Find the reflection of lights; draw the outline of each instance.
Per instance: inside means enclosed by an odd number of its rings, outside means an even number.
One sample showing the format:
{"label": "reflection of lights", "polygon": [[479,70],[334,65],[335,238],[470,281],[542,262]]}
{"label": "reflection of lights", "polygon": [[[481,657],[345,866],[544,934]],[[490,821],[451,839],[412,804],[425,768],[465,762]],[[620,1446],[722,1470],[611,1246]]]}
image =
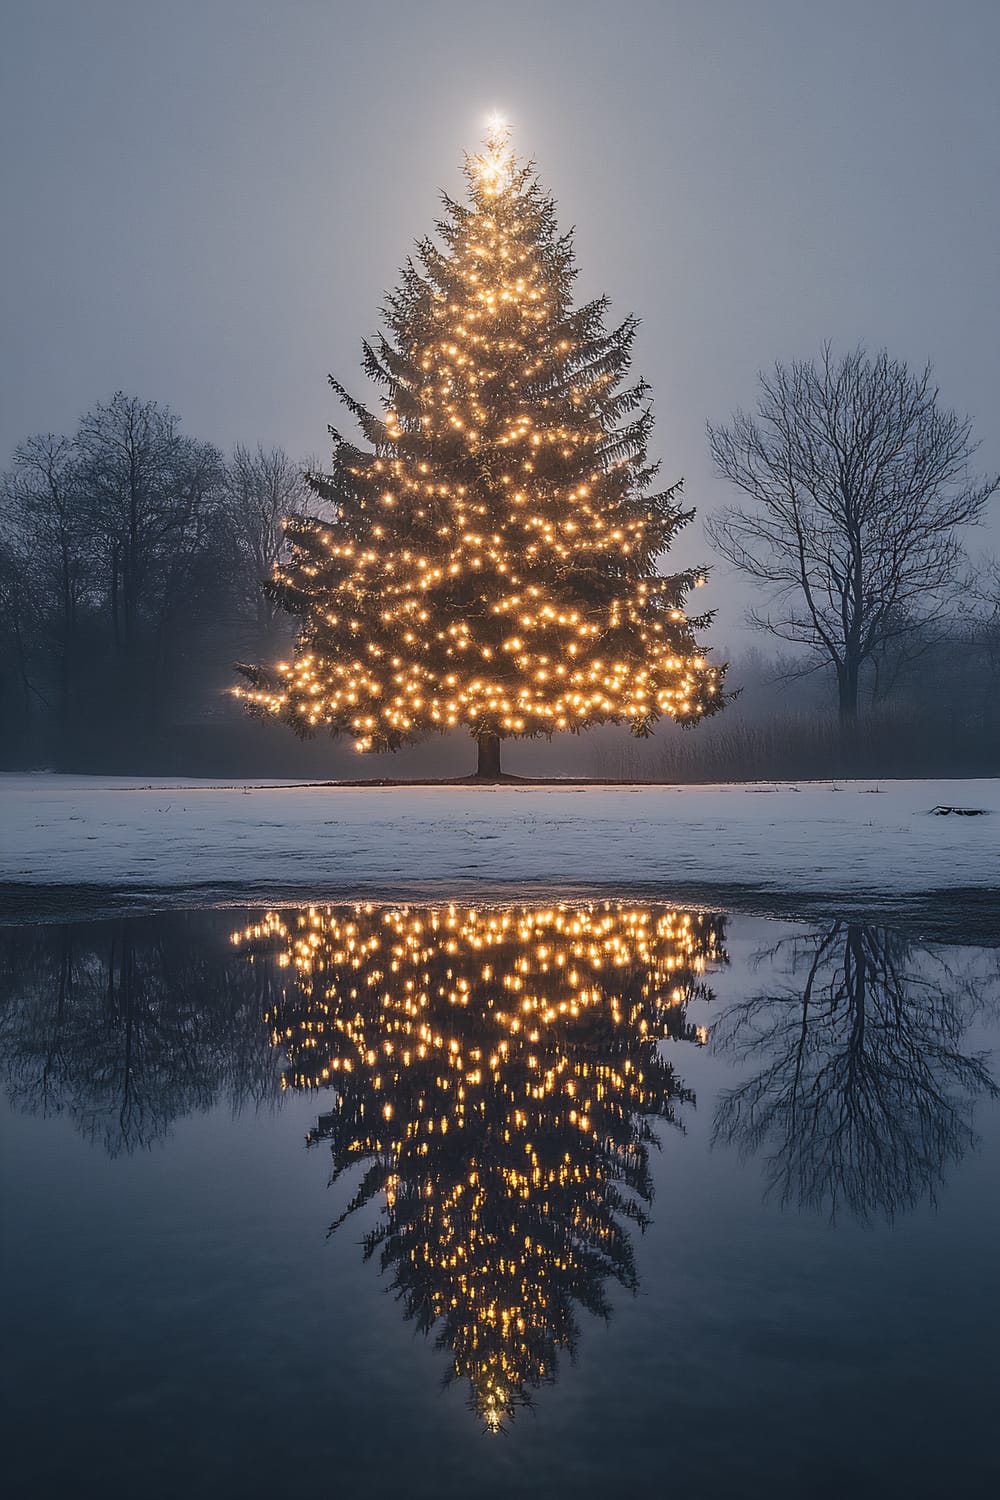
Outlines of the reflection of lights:
{"label": "reflection of lights", "polygon": [[657,1044],[665,1037],[698,1041],[698,1031],[686,1021],[685,1004],[704,990],[705,965],[722,959],[720,918],[606,903],[507,909],[312,908],[292,914],[272,911],[232,939],[253,956],[275,956],[295,978],[269,1017],[273,1038],[289,1059],[285,1085],[300,1088],[334,1085],[334,1107],[311,1137],[331,1141],[336,1174],[363,1160],[370,1166],[349,1211],[384,1193],[383,1218],[365,1242],[367,1255],[378,1251],[408,1311],[426,1330],[435,1325],[452,1355],[452,1377],[469,1383],[475,1410],[493,1432],[554,1375],[558,1353],[575,1345],[577,1305],[604,1312],[604,1281],[636,1285],[627,1219],[643,1223],[651,1188],[648,1169],[649,1116],[672,1120],[676,1103],[689,1098]]}

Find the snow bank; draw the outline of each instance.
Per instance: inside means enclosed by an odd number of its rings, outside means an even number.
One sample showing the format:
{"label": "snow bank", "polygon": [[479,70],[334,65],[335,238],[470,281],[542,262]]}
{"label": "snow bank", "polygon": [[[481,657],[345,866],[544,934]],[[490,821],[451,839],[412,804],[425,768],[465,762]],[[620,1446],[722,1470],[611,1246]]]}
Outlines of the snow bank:
{"label": "snow bank", "polygon": [[[665,892],[738,886],[790,894],[816,892],[895,897],[950,888],[1000,889],[1000,780],[755,784],[684,787],[347,787],[257,782],[248,785],[9,774],[0,776],[0,881],[8,884],[93,885],[150,891],[184,887],[283,889],[317,893],[388,893],[423,883],[461,887],[529,882],[595,886],[655,885]],[[987,808],[990,817],[933,816],[930,809],[940,806]]]}

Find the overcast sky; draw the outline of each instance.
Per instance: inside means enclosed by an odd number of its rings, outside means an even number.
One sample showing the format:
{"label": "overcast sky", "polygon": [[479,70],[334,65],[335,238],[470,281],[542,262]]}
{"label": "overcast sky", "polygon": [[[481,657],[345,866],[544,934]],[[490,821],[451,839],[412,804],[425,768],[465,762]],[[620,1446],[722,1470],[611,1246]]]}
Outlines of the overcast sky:
{"label": "overcast sky", "polygon": [[[39,430],[71,431],[84,409],[120,388],[171,404],[192,433],[230,447],[235,441],[279,443],[295,455],[327,455],[326,423],[336,418],[327,371],[360,389],[359,340],[377,328],[377,310],[414,238],[432,226],[438,189],[459,190],[462,151],[476,146],[486,113],[502,109],[577,234],[581,296],[608,291],[616,314],[642,317],[636,364],[652,383],[665,477],[686,476],[688,500],[706,513],[724,498],[706,457],[704,425],[754,401],[756,371],[764,364],[864,342],[916,364],[932,361],[945,402],[973,414],[983,468],[1000,467],[997,281],[1000,270],[1000,0],[443,0],[4,0],[0,36],[0,181],[2,212],[0,464],[21,437]],[[719,571],[705,601],[720,605],[719,643],[733,639],[743,596]],[[683,562],[708,555],[697,525],[678,552]],[[998,545],[995,521],[977,545]]]}

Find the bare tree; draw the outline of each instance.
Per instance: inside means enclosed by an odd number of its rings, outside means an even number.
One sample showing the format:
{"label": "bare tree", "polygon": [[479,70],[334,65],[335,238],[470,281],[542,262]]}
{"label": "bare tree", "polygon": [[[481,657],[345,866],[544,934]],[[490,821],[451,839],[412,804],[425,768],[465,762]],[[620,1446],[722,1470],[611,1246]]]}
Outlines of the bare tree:
{"label": "bare tree", "polygon": [[227,504],[229,532],[236,555],[240,614],[253,622],[254,646],[264,649],[273,642],[276,615],[283,614],[261,586],[269,581],[284,546],[284,522],[289,516],[316,508],[302,470],[281,448],[266,449],[260,444],[254,450],[238,444],[227,468]]}
{"label": "bare tree", "polygon": [[709,518],[705,529],[719,553],[770,593],[771,608],[751,611],[751,622],[781,639],[806,646],[835,667],[841,720],[856,718],[861,669],[896,636],[909,631],[916,616],[926,623],[942,616],[962,554],[955,528],[979,519],[1000,478],[970,481],[968,464],[975,451],[969,418],[940,409],[929,366],[917,375],[882,351],[872,359],[861,348],[836,361],[827,345],[819,362],[797,362],[760,375],[761,391],[756,417],[738,411],[729,427],[708,427],[710,447],[719,473],[747,495],[751,504],[732,506]]}
{"label": "bare tree", "polygon": [[975,666],[980,688],[979,707],[982,723],[1000,725],[1000,620],[1000,557],[987,556],[978,560],[965,579],[963,593],[966,627],[963,644]]}
{"label": "bare tree", "polygon": [[107,594],[116,649],[127,658],[134,648],[149,562],[172,518],[171,458],[180,439],[177,418],[169,409],[118,392],[108,404],[96,406],[83,417],[74,442],[83,467],[91,517],[108,573]]}
{"label": "bare tree", "polygon": [[987,557],[981,560],[979,567],[971,572],[966,581],[965,589],[967,601],[972,612],[976,628],[987,652],[990,666],[994,671],[1000,668],[1000,557]]}
{"label": "bare tree", "polygon": [[162,665],[164,642],[177,616],[190,611],[191,600],[212,586],[205,569],[218,549],[214,545],[222,516],[224,471],[223,457],[214,446],[182,435],[176,415],[166,406],[117,393],[109,404],[96,406],[82,420],[74,441],[88,516],[97,546],[115,649],[123,670],[122,699],[139,705],[138,684],[144,682],[143,706],[154,703]]}
{"label": "bare tree", "polygon": [[0,719],[7,742],[28,729],[33,701],[36,697],[45,709],[50,706],[32,679],[30,663],[32,641],[38,626],[38,611],[28,579],[27,551],[20,536],[0,534]]}
{"label": "bare tree", "polygon": [[[35,642],[43,634],[54,663],[56,716],[60,732],[67,731],[77,640],[79,611],[87,591],[91,564],[90,530],[81,506],[79,467],[70,438],[43,433],[26,440],[15,448],[11,470],[3,478],[0,494],[0,513],[10,546],[16,550],[20,561],[19,571],[8,579],[9,608],[18,599],[17,628],[22,627],[29,609],[33,620],[31,633]],[[26,653],[13,624],[23,663]]]}

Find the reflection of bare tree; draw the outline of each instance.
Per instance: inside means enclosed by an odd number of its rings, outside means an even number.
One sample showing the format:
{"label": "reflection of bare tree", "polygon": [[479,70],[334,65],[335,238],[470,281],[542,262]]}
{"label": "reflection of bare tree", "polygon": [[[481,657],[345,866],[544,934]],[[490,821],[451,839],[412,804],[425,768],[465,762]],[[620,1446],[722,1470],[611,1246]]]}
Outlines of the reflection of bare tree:
{"label": "reflection of bare tree", "polygon": [[12,1099],[23,1111],[44,1114],[67,1112],[87,1137],[99,1141],[112,1154],[147,1146],[167,1135],[175,1118],[205,1109],[227,1095],[235,1107],[275,1095],[279,1072],[263,1017],[271,1002],[266,973],[251,973],[235,962],[221,937],[219,920],[192,913],[151,918],[6,931],[0,941],[0,1065]]}
{"label": "reflection of bare tree", "polygon": [[879,1212],[889,1217],[934,1195],[948,1165],[958,1161],[975,1141],[971,1118],[977,1095],[998,1093],[982,1054],[968,1055],[961,1048],[976,1002],[973,988],[951,969],[946,958],[883,928],[837,920],[826,932],[781,943],[765,956],[794,982],[728,1007],[713,1030],[713,1043],[740,1061],[759,1067],[745,1082],[723,1094],[716,1109],[715,1140],[738,1145],[746,1155],[765,1151],[768,1188],[786,1202],[835,1214],[844,1208],[862,1219]]}
{"label": "reflection of bare tree", "polygon": [[334,1228],[378,1198],[382,1215],[364,1239],[365,1258],[378,1256],[408,1317],[452,1356],[448,1379],[467,1382],[474,1411],[494,1432],[531,1400],[531,1391],[554,1380],[560,1355],[576,1351],[579,1307],[608,1316],[607,1281],[635,1290],[638,1281],[628,1222],[645,1226],[652,1191],[648,1148],[657,1141],[650,1121],[676,1122],[676,1104],[692,1099],[658,1046],[664,1037],[700,1043],[704,1036],[686,1020],[686,1002],[706,993],[703,976],[707,960],[722,961],[722,919],[607,905],[505,911],[353,909],[274,913],[239,937],[257,962],[270,956],[299,984],[287,986],[273,1010],[274,1040],[288,1054],[287,1085],[298,1088],[333,1085],[336,1099],[310,1139],[330,1142],[335,1178],[361,1164],[365,1169],[355,1195]]}

